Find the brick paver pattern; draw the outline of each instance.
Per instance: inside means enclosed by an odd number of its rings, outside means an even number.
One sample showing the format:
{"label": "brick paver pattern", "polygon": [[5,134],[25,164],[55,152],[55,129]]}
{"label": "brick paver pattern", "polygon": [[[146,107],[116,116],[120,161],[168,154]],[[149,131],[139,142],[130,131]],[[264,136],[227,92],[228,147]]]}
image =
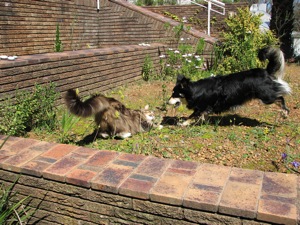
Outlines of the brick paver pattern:
{"label": "brick paver pattern", "polygon": [[[51,180],[122,195],[171,205],[182,206],[188,208],[263,221],[271,223],[288,224],[299,224],[299,213],[300,177],[295,174],[274,173],[243,169],[209,164],[157,158],[152,156],[147,156],[115,152],[115,151],[100,150],[70,145],[51,143],[29,139],[13,137],[9,137],[0,150],[0,169],[21,173],[37,177],[43,177]],[[1,144],[7,136],[0,136]]]}

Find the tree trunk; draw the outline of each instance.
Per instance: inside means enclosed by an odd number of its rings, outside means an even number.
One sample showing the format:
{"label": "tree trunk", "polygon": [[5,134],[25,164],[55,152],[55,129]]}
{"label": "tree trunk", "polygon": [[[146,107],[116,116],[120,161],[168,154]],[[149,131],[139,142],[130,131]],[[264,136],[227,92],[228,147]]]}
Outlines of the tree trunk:
{"label": "tree trunk", "polygon": [[271,14],[270,29],[279,37],[281,50],[284,52],[286,60],[292,57],[293,57],[292,37],[291,36],[293,29],[294,14],[293,13],[293,0],[273,0],[273,2]]}

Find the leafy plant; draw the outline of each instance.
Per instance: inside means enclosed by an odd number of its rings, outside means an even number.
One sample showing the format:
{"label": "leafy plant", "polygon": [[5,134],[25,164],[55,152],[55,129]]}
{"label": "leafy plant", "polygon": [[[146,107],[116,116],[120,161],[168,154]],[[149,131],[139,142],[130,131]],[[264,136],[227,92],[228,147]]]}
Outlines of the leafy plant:
{"label": "leafy plant", "polygon": [[209,71],[205,71],[205,67],[204,60],[200,55],[203,51],[205,44],[203,39],[199,40],[196,46],[185,43],[187,39],[181,38],[177,49],[173,50],[175,49],[170,48],[165,51],[166,55],[160,55],[161,76],[159,78],[163,80],[173,79],[179,74],[183,74],[188,77],[194,79],[198,79],[202,77],[207,77],[210,73]]}
{"label": "leafy plant", "polygon": [[61,131],[59,137],[59,141],[62,143],[69,143],[70,141],[70,132],[73,127],[79,122],[80,118],[66,111],[65,110],[62,116],[61,123]]}
{"label": "leafy plant", "polygon": [[56,119],[55,106],[54,104],[57,98],[57,94],[55,90],[55,83],[50,83],[44,86],[36,84],[32,91],[21,91],[17,89],[16,92],[15,97],[11,98],[9,97],[3,100],[3,106],[0,110],[0,117],[2,118],[0,122],[0,133],[16,136],[21,136],[25,134],[29,130],[42,127],[43,129],[50,130],[54,129],[56,125]]}
{"label": "leafy plant", "polygon": [[226,31],[222,33],[222,45],[215,45],[216,57],[217,61],[214,68],[218,74],[226,74],[246,70],[253,68],[262,66],[261,62],[258,60],[257,55],[258,50],[265,46],[274,45],[278,44],[278,40],[275,36],[270,30],[262,32],[259,27],[261,24],[261,15],[254,15],[246,8],[244,9],[240,8],[235,16],[231,16],[226,19],[227,29]]}
{"label": "leafy plant", "polygon": [[274,131],[274,130],[272,127],[271,129],[267,127],[255,127],[257,128],[253,128],[252,133],[256,138],[256,139],[260,141],[267,142],[270,140],[270,136]]}
{"label": "leafy plant", "polygon": [[135,3],[135,5],[140,6],[144,5],[143,4],[143,0],[136,0]]}
{"label": "leafy plant", "polygon": [[153,63],[150,57],[149,56],[148,54],[145,58],[144,63],[142,69],[142,76],[143,80],[147,81],[151,78],[155,76],[154,70]]}
{"label": "leafy plant", "polygon": [[18,136],[23,135],[26,133],[26,129],[28,126],[29,116],[31,110],[29,106],[30,104],[29,97],[28,93],[22,93],[17,90],[16,93],[16,97],[13,99],[9,97],[3,101],[3,106],[0,110],[0,117],[2,118],[0,122],[0,132],[3,134]]}
{"label": "leafy plant", "polygon": [[162,101],[163,99],[162,104],[161,110],[167,110],[167,104],[168,94],[166,89],[166,85],[164,83],[162,86]]}
{"label": "leafy plant", "polygon": [[61,52],[63,51],[63,47],[62,42],[60,39],[60,28],[58,23],[56,26],[56,37],[54,47],[54,51],[57,52]]}
{"label": "leafy plant", "polygon": [[21,224],[26,223],[31,216],[32,216],[35,211],[31,207],[24,205],[24,202],[31,196],[28,196],[22,199],[16,203],[14,203],[10,200],[17,194],[12,192],[12,190],[16,182],[15,183],[6,189],[5,189],[3,184],[1,184],[0,193],[0,224]]}
{"label": "leafy plant", "polygon": [[144,0],[144,4],[147,6],[155,5],[154,4],[154,0]]}
{"label": "leafy plant", "polygon": [[179,21],[181,21],[179,25],[175,26],[173,29],[175,33],[175,37],[179,42],[182,32],[187,31],[191,30],[190,29],[190,26],[185,26],[182,20]]}
{"label": "leafy plant", "polygon": [[55,83],[50,82],[49,84],[45,85],[40,85],[36,84],[34,89],[30,96],[31,98],[31,106],[32,110],[31,123],[31,127],[35,128],[39,128],[42,127],[42,128],[50,131],[54,129],[56,126],[56,110],[55,103],[58,97],[58,93],[56,91],[56,87]]}
{"label": "leafy plant", "polygon": [[166,16],[173,19],[174,20],[180,22],[181,20],[178,16],[167,11],[165,11],[164,14]]}

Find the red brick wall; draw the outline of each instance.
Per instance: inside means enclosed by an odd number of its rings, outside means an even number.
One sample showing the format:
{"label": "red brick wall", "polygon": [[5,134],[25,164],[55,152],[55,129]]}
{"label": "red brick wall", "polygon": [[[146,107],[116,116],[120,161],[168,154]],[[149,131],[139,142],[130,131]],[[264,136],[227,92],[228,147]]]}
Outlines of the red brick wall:
{"label": "red brick wall", "polygon": [[0,60],[0,99],[4,98],[8,95],[14,95],[17,87],[20,90],[26,90],[32,88],[35,83],[40,84],[44,84],[50,81],[57,85],[57,91],[63,93],[70,88],[79,88],[83,96],[97,92],[103,91],[141,79],[141,72],[146,56],[150,57],[153,63],[154,69],[158,69],[159,63],[159,51],[163,51],[162,44],[152,44],[149,46],[129,45],[125,46],[118,46],[106,48],[71,51],[67,51],[59,53],[49,53],[25,56],[21,56],[15,61]]}
{"label": "red brick wall", "polygon": [[[177,5],[155,6],[151,6],[143,7],[154,12],[164,15],[165,12],[178,16],[179,19],[182,19],[184,16],[189,21],[187,24],[203,32],[207,32],[207,9],[193,4],[191,5]],[[211,12],[211,36],[218,37],[221,31],[223,31],[226,27],[225,20],[231,12],[237,12],[237,9],[240,8],[248,7],[248,3],[242,2],[241,3],[225,4],[225,16],[212,11]],[[222,12],[222,9],[213,5],[211,9]]]}
{"label": "red brick wall", "polygon": [[[160,42],[171,44],[174,42],[174,34],[171,28],[179,24],[171,20],[129,3],[125,1],[103,0],[100,1],[100,11],[97,13],[96,4],[96,0],[62,0],[6,0],[0,2],[0,54],[9,55],[24,55],[54,52],[54,48],[56,33],[56,27],[59,23],[60,31],[60,37],[65,51],[105,47],[105,46]],[[190,36],[190,42],[195,44],[200,36],[205,37],[210,44],[215,41],[200,33],[195,33],[191,32],[185,35]],[[166,28],[166,22],[172,26]]]}
{"label": "red brick wall", "polygon": [[[93,149],[79,146],[44,142],[27,138],[9,137],[1,149],[0,154],[0,183],[6,187],[16,182],[13,191],[18,194],[11,200],[16,202],[30,195],[25,203],[37,210],[28,224],[63,224],[70,225],[117,224],[190,225],[198,224],[219,225],[223,224],[234,225],[299,224],[300,220],[299,200],[300,188],[300,177],[295,174],[274,173],[187,161],[175,160],[104,150]],[[7,137],[0,135],[0,144]]]}
{"label": "red brick wall", "polygon": [[61,39],[65,50],[73,50],[85,48],[89,45],[94,47],[98,47],[98,43],[97,36],[92,32],[98,28],[98,21],[96,9],[96,1],[90,0],[83,1],[75,0],[64,0],[60,1],[56,0],[37,1],[31,0],[0,1],[1,26],[0,31],[0,53],[8,55],[21,55],[54,52],[54,45],[56,30],[56,25],[60,24]]}
{"label": "red brick wall", "polygon": [[60,224],[71,225],[84,224],[88,225],[131,224],[135,224],[172,225],[170,224],[183,225],[208,224],[210,225],[227,224],[237,224],[266,225],[271,223],[259,221],[211,212],[188,208],[178,205],[165,204],[142,199],[124,196],[116,193],[111,193],[59,182],[43,178],[24,175],[20,175],[16,173],[0,169],[1,176],[0,183],[8,187],[19,177],[18,184],[14,187],[13,191],[17,193],[13,200],[18,201],[29,196],[29,201],[25,202],[36,211],[29,221],[29,224],[43,224],[47,225]]}
{"label": "red brick wall", "polygon": [[[153,60],[155,68],[158,64],[159,46],[172,47],[176,44],[173,28],[180,23],[124,1],[100,0],[100,13],[96,8],[96,1],[78,0],[63,1],[57,0],[8,0],[0,2],[0,54],[20,56],[14,61],[0,60],[0,99],[8,95],[14,95],[15,89],[25,90],[33,87],[35,83],[42,84],[53,80],[58,86],[58,91],[63,92],[69,88],[80,88],[83,94],[93,93],[97,91],[103,91],[141,78],[141,70],[146,56],[149,55]],[[204,38],[206,42],[204,55],[210,58],[211,49],[215,39],[207,36],[194,29],[182,32],[182,37],[191,44],[195,44],[200,38]],[[60,53],[54,53],[54,47],[57,23],[60,25],[60,38],[62,42],[64,51]],[[141,43],[151,43],[150,47],[136,45]]]}

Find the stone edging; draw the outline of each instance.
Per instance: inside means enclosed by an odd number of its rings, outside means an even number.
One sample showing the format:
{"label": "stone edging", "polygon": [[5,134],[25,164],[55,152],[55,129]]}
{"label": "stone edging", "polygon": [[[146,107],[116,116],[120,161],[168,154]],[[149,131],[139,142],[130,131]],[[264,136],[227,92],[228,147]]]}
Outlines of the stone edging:
{"label": "stone edging", "polygon": [[[55,181],[87,188],[97,191],[101,191],[144,200],[203,211],[243,218],[270,223],[285,224],[299,224],[300,220],[299,211],[300,177],[294,174],[273,173],[207,164],[176,160],[164,159],[148,156],[129,154],[103,150],[99,150],[70,145],[51,143],[29,139],[14,137],[10,137],[0,151],[0,169]],[[0,135],[0,140],[4,141],[5,137]]]}

